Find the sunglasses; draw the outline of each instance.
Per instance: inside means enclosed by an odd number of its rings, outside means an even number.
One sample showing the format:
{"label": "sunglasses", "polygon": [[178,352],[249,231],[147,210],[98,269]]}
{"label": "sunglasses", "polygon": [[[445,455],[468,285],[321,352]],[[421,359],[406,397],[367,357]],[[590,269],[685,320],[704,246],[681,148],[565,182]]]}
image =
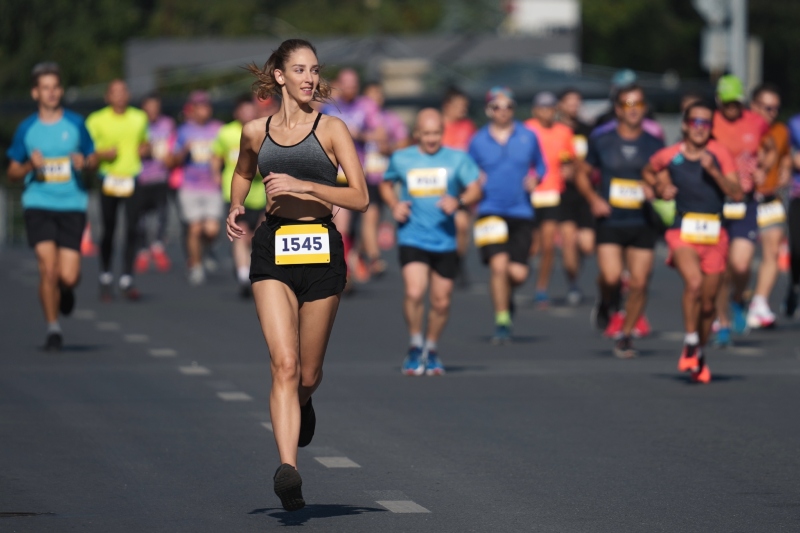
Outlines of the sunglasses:
{"label": "sunglasses", "polygon": [[772,114],[776,114],[780,111],[780,106],[769,106],[758,103],[757,105],[767,113]]}
{"label": "sunglasses", "polygon": [[489,109],[494,110],[492,111],[505,110],[513,110],[516,106],[513,104],[499,105],[501,104],[491,104],[490,106],[489,104]]}
{"label": "sunglasses", "polygon": [[711,128],[712,122],[710,119],[695,118],[687,120],[688,125],[693,128],[702,129],[707,129]]}
{"label": "sunglasses", "polygon": [[635,108],[638,109],[643,109],[645,106],[645,102],[641,100],[634,101],[632,100],[627,100],[623,102],[618,102],[619,106],[625,109]]}

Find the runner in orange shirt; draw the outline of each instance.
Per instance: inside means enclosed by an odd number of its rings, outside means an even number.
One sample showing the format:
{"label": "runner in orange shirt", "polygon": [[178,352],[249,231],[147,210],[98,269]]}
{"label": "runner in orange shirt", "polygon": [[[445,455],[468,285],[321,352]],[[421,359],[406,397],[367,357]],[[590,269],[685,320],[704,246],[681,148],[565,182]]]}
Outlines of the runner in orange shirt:
{"label": "runner in orange shirt", "polygon": [[565,189],[565,178],[573,179],[575,155],[572,130],[564,124],[555,122],[557,100],[554,94],[547,92],[540,92],[534,99],[532,111],[533,117],[525,122],[525,126],[536,133],[544,156],[547,172],[531,195],[531,200],[535,210],[535,219],[537,227],[535,240],[542,254],[534,299],[537,306],[544,309],[549,303],[549,297],[547,292],[555,255],[555,239],[556,233],[565,221],[561,206],[561,195]]}

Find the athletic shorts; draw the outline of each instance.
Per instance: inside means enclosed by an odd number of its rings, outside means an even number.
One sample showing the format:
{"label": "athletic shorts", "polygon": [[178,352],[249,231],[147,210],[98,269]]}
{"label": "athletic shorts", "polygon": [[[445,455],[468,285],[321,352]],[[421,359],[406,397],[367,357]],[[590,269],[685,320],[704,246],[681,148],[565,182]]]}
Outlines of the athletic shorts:
{"label": "athletic shorts", "polygon": [[665,239],[670,251],[669,255],[666,261],[667,266],[675,267],[674,262],[674,251],[679,248],[690,247],[696,251],[700,259],[700,265],[702,273],[707,274],[720,274],[724,273],[727,267],[727,263],[729,244],[729,238],[727,232],[722,228],[719,239],[716,244],[697,244],[684,241],[681,237],[681,230],[677,228],[666,230]]}
{"label": "athletic shorts", "polygon": [[626,248],[630,247],[653,250],[657,239],[657,233],[656,229],[649,225],[623,226],[611,226],[607,224],[599,224],[596,230],[596,245],[609,244],[614,244]]}
{"label": "athletic shorts", "polygon": [[178,200],[182,217],[186,223],[191,223],[209,220],[220,220],[224,217],[222,196],[220,191],[178,189]]}
{"label": "athletic shorts", "polygon": [[[330,215],[326,217],[309,221],[301,221],[274,216],[268,214],[265,221],[256,230],[252,243],[250,283],[272,279],[284,283],[294,292],[300,304],[325,298],[339,294],[343,291],[347,280],[347,270],[344,254],[344,248],[341,234],[337,231]],[[276,265],[275,251],[276,233],[280,227],[291,226],[311,225],[314,224],[323,225],[327,230],[330,248],[330,263]]]}
{"label": "athletic shorts", "polygon": [[[506,242],[498,244],[489,244],[479,247],[481,258],[484,264],[488,264],[493,256],[502,253],[507,253],[512,262],[528,265],[528,259],[532,242],[532,233],[535,227],[534,221],[530,219],[511,218],[499,216],[505,221],[507,228],[507,238]],[[480,224],[481,220],[493,215],[482,215],[475,222],[476,225]]]}
{"label": "athletic shorts", "polygon": [[535,208],[535,213],[534,222],[537,227],[543,222],[547,221],[562,222],[563,218],[562,208],[561,204],[556,206]]}
{"label": "athletic shorts", "polygon": [[[236,219],[237,223],[241,221],[246,222],[251,231],[255,231],[258,228],[260,220],[265,211],[265,208],[259,209],[252,209],[245,207],[245,211],[244,215],[239,215]],[[230,212],[231,203],[226,203],[225,207],[226,215]]]}
{"label": "athletic shorts", "polygon": [[448,279],[456,279],[460,260],[456,251],[442,252],[431,252],[414,247],[401,245],[399,248],[399,256],[401,267],[413,262],[418,262],[426,264],[434,271],[441,276]]}
{"label": "athletic shorts", "polygon": [[66,212],[38,209],[24,209],[24,218],[28,243],[33,249],[39,242],[54,241],[57,247],[80,251],[80,245],[87,218],[85,212]]}
{"label": "athletic shorts", "polygon": [[745,217],[738,219],[724,219],[724,225],[729,235],[731,241],[738,238],[746,239],[753,243],[757,243],[759,232],[757,217],[757,209],[758,203],[755,199],[749,198],[745,201],[746,207]]}
{"label": "athletic shorts", "polygon": [[384,203],[380,194],[380,186],[376,184],[371,184],[367,183],[367,187],[370,206],[374,206],[380,209],[384,204]]}
{"label": "athletic shorts", "polygon": [[781,198],[773,195],[766,197],[759,201],[756,213],[758,227],[760,232],[776,229],[782,229],[786,230],[787,224],[787,210]]}
{"label": "athletic shorts", "polygon": [[595,220],[588,202],[580,193],[572,182],[567,182],[566,187],[561,196],[561,214],[563,222],[573,222],[581,229],[595,229]]}

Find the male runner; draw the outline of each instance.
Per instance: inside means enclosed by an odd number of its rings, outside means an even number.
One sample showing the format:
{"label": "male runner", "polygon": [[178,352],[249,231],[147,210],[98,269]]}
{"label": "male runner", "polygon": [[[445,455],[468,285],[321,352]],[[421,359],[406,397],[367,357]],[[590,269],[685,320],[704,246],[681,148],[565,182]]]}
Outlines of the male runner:
{"label": "male runner", "polygon": [[[591,137],[586,161],[576,176],[579,192],[589,201],[593,213],[597,218],[597,258],[600,271],[598,303],[593,313],[594,326],[602,330],[608,326],[610,313],[618,308],[621,277],[624,265],[630,273],[628,295],[621,330],[615,343],[614,354],[621,358],[630,358],[638,355],[631,342],[635,325],[644,315],[649,277],[652,269],[655,244],[657,233],[648,216],[646,199],[652,196],[652,191],[642,183],[642,170],[651,156],[663,147],[663,142],[643,130],[642,123],[646,110],[645,95],[641,88],[635,85],[620,90],[615,106],[618,124],[616,128],[606,133]],[[595,191],[588,175],[596,169],[601,173],[600,191]]]}
{"label": "male runner", "polygon": [[[637,84],[638,77],[635,72],[629,69],[622,69],[614,74],[611,79],[610,100],[612,104],[612,108],[606,113],[600,116],[591,135],[599,135],[609,132],[617,127],[616,104],[620,92]],[[648,111],[642,121],[642,129],[651,135],[663,141],[664,137],[664,132],[662,127],[655,119],[650,116]]]}
{"label": "male runner", "polygon": [[218,121],[212,118],[212,109],[210,97],[206,92],[197,90],[190,94],[187,107],[187,122],[178,128],[177,139],[172,151],[171,166],[183,168],[183,177],[178,194],[181,215],[187,225],[186,244],[189,271],[188,280],[191,285],[196,286],[203,284],[206,277],[203,262],[204,255],[213,245],[219,233],[220,221],[223,216],[223,207],[219,181],[215,178],[211,164],[212,146],[222,124]]}
{"label": "male runner", "polygon": [[778,263],[780,248],[786,233],[786,213],[783,201],[778,193],[789,184],[790,150],[789,131],[786,125],[776,120],[780,110],[781,98],[777,87],[767,82],[755,88],[751,98],[751,109],[765,120],[770,126],[768,134],[775,151],[774,162],[771,167],[767,167],[763,182],[756,184],[756,195],[759,202],[757,213],[757,220],[762,254],[754,292],[747,315],[747,325],[752,329],[773,327],[776,319],[769,306],[768,300],[777,280],[779,269]]}
{"label": "male runner", "polygon": [[555,121],[557,100],[554,94],[547,92],[540,92],[535,97],[532,109],[533,117],[525,122],[525,126],[536,134],[547,166],[547,172],[531,195],[531,200],[536,211],[537,239],[541,258],[535,292],[534,303],[542,309],[549,305],[548,287],[555,257],[555,243],[556,233],[561,229],[564,218],[561,203],[565,179],[573,177],[575,156],[572,129]]}
{"label": "male runner", "polygon": [[483,262],[490,267],[490,289],[495,315],[495,331],[492,341],[495,345],[505,343],[511,340],[511,307],[513,303],[513,289],[526,281],[529,273],[528,258],[532,240],[534,209],[530,201],[530,194],[534,189],[538,179],[546,174],[547,169],[536,135],[514,119],[515,100],[511,89],[495,86],[486,95],[486,113],[491,122],[476,133],[470,145],[469,153],[485,175],[482,185],[483,198],[478,207],[478,217],[474,229],[474,241],[480,251]]}
{"label": "male runner", "polygon": [[728,311],[729,303],[732,310],[733,331],[742,335],[748,329],[744,308],[745,291],[749,282],[751,264],[758,236],[758,202],[755,196],[755,185],[764,181],[765,171],[774,161],[774,143],[767,135],[770,126],[762,117],[744,107],[745,96],[742,83],[736,76],[726,75],[719,79],[716,91],[718,110],[714,114],[712,136],[729,150],[736,163],[740,181],[745,196],[744,201],[726,204],[724,214],[726,227],[731,241],[728,259],[728,269],[717,304],[719,327],[717,333],[716,343],[722,346],[731,345],[731,322]]}
{"label": "male runner", "polygon": [[[140,274],[148,270],[151,258],[159,272],[167,272],[171,267],[171,262],[165,251],[164,242],[167,225],[169,188],[168,183],[170,172],[168,165],[168,157],[175,140],[175,123],[172,118],[162,114],[160,97],[152,93],[143,100],[142,107],[148,118],[149,149],[142,161],[142,170],[137,181],[137,188],[130,202],[139,204],[135,207],[140,216],[138,241],[140,248],[135,260],[135,271]],[[156,216],[156,229],[154,241],[148,242],[145,216],[151,213]]]}
{"label": "male runner", "polygon": [[[400,260],[405,288],[404,313],[410,336],[410,347],[401,371],[407,375],[439,375],[444,373],[444,367],[438,355],[438,341],[448,319],[454,279],[458,270],[454,215],[459,207],[473,204],[480,199],[479,169],[468,155],[442,146],[443,120],[438,110],[428,108],[418,112],[414,134],[418,144],[395,152],[392,156],[381,187],[381,194],[398,224],[398,239]],[[423,345],[424,295],[430,286],[430,306],[427,323],[427,334]],[[400,186],[400,198],[395,192],[394,187],[397,182]]]}
{"label": "male runner", "polygon": [[[251,95],[242,95],[234,104],[233,121],[225,125],[220,129],[212,146],[213,155],[212,164],[216,180],[220,181],[223,198],[227,205],[226,212],[230,212],[231,184],[233,175],[238,159],[243,125],[256,118],[256,108]],[[240,295],[244,300],[252,296],[251,285],[249,277],[250,273],[251,243],[254,232],[265,218],[266,203],[267,199],[264,185],[260,176],[256,176],[251,183],[250,191],[244,201],[245,213],[237,218],[237,224],[244,232],[242,237],[233,241],[232,249]]]}
{"label": "male runner", "polygon": [[[584,297],[579,285],[578,280],[582,259],[593,254],[595,245],[594,217],[587,201],[576,189],[574,174],[570,177],[565,177],[565,187],[561,197],[562,219],[561,229],[562,247],[562,259],[569,284],[567,303],[574,306],[579,305]],[[582,105],[582,97],[577,89],[567,88],[559,95],[558,112],[558,120],[569,127],[573,133],[573,150],[577,161],[581,162],[585,159],[588,149],[588,139],[591,133],[591,127],[579,119],[579,112]]]}
{"label": "male runner", "polygon": [[39,63],[32,71],[32,96],[38,107],[38,112],[28,117],[17,128],[7,154],[10,161],[6,174],[11,181],[24,180],[24,190],[21,198],[28,241],[35,252],[40,273],[39,296],[47,325],[45,349],[57,351],[63,347],[63,337],[58,318],[59,311],[67,317],[75,306],[74,289],[80,278],[80,244],[85,225],[88,196],[82,174],[86,170],[97,167],[93,144],[82,117],[61,107],[63,92],[59,67],[54,63]]}
{"label": "male runner", "polygon": [[100,197],[103,226],[100,255],[101,271],[99,279],[101,301],[110,301],[113,296],[112,258],[114,249],[114,240],[119,210],[125,205],[125,240],[122,273],[119,279],[119,289],[126,298],[132,301],[139,300],[140,293],[133,283],[133,266],[138,247],[139,227],[139,213],[133,198],[136,187],[136,180],[142,169],[142,155],[147,153],[148,117],[143,111],[129,106],[130,98],[126,83],[119,78],[109,82],[105,97],[107,106],[89,115],[86,121],[86,127],[91,134],[97,149],[97,157],[100,162],[99,173],[102,185]]}
{"label": "male runner", "polygon": [[654,187],[659,198],[676,201],[676,218],[665,237],[670,249],[669,264],[677,269],[684,282],[682,303],[685,331],[684,345],[678,365],[679,371],[688,371],[692,380],[708,384],[711,378],[710,370],[705,361],[704,349],[710,334],[715,314],[715,302],[727,264],[728,236],[722,225],[722,212],[725,196],[740,200],[742,196],[735,165],[729,152],[719,143],[710,139],[713,111],[711,107],[703,103],[695,102],[686,107],[682,124],[683,141],[661,150],[652,157],[644,172],[644,179]]}

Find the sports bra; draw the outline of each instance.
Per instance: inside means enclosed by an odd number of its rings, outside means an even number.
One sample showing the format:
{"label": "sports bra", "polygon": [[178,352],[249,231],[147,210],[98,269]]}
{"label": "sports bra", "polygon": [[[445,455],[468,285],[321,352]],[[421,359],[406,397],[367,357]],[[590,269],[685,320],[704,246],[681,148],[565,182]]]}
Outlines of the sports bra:
{"label": "sports bra", "polygon": [[280,145],[273,140],[269,133],[269,127],[272,117],[271,115],[266,122],[266,136],[258,154],[258,167],[262,176],[266,176],[270,173],[284,173],[300,180],[315,182],[336,187],[338,170],[322,147],[315,133],[316,128],[323,114],[319,113],[309,134],[299,142],[290,146]]}

